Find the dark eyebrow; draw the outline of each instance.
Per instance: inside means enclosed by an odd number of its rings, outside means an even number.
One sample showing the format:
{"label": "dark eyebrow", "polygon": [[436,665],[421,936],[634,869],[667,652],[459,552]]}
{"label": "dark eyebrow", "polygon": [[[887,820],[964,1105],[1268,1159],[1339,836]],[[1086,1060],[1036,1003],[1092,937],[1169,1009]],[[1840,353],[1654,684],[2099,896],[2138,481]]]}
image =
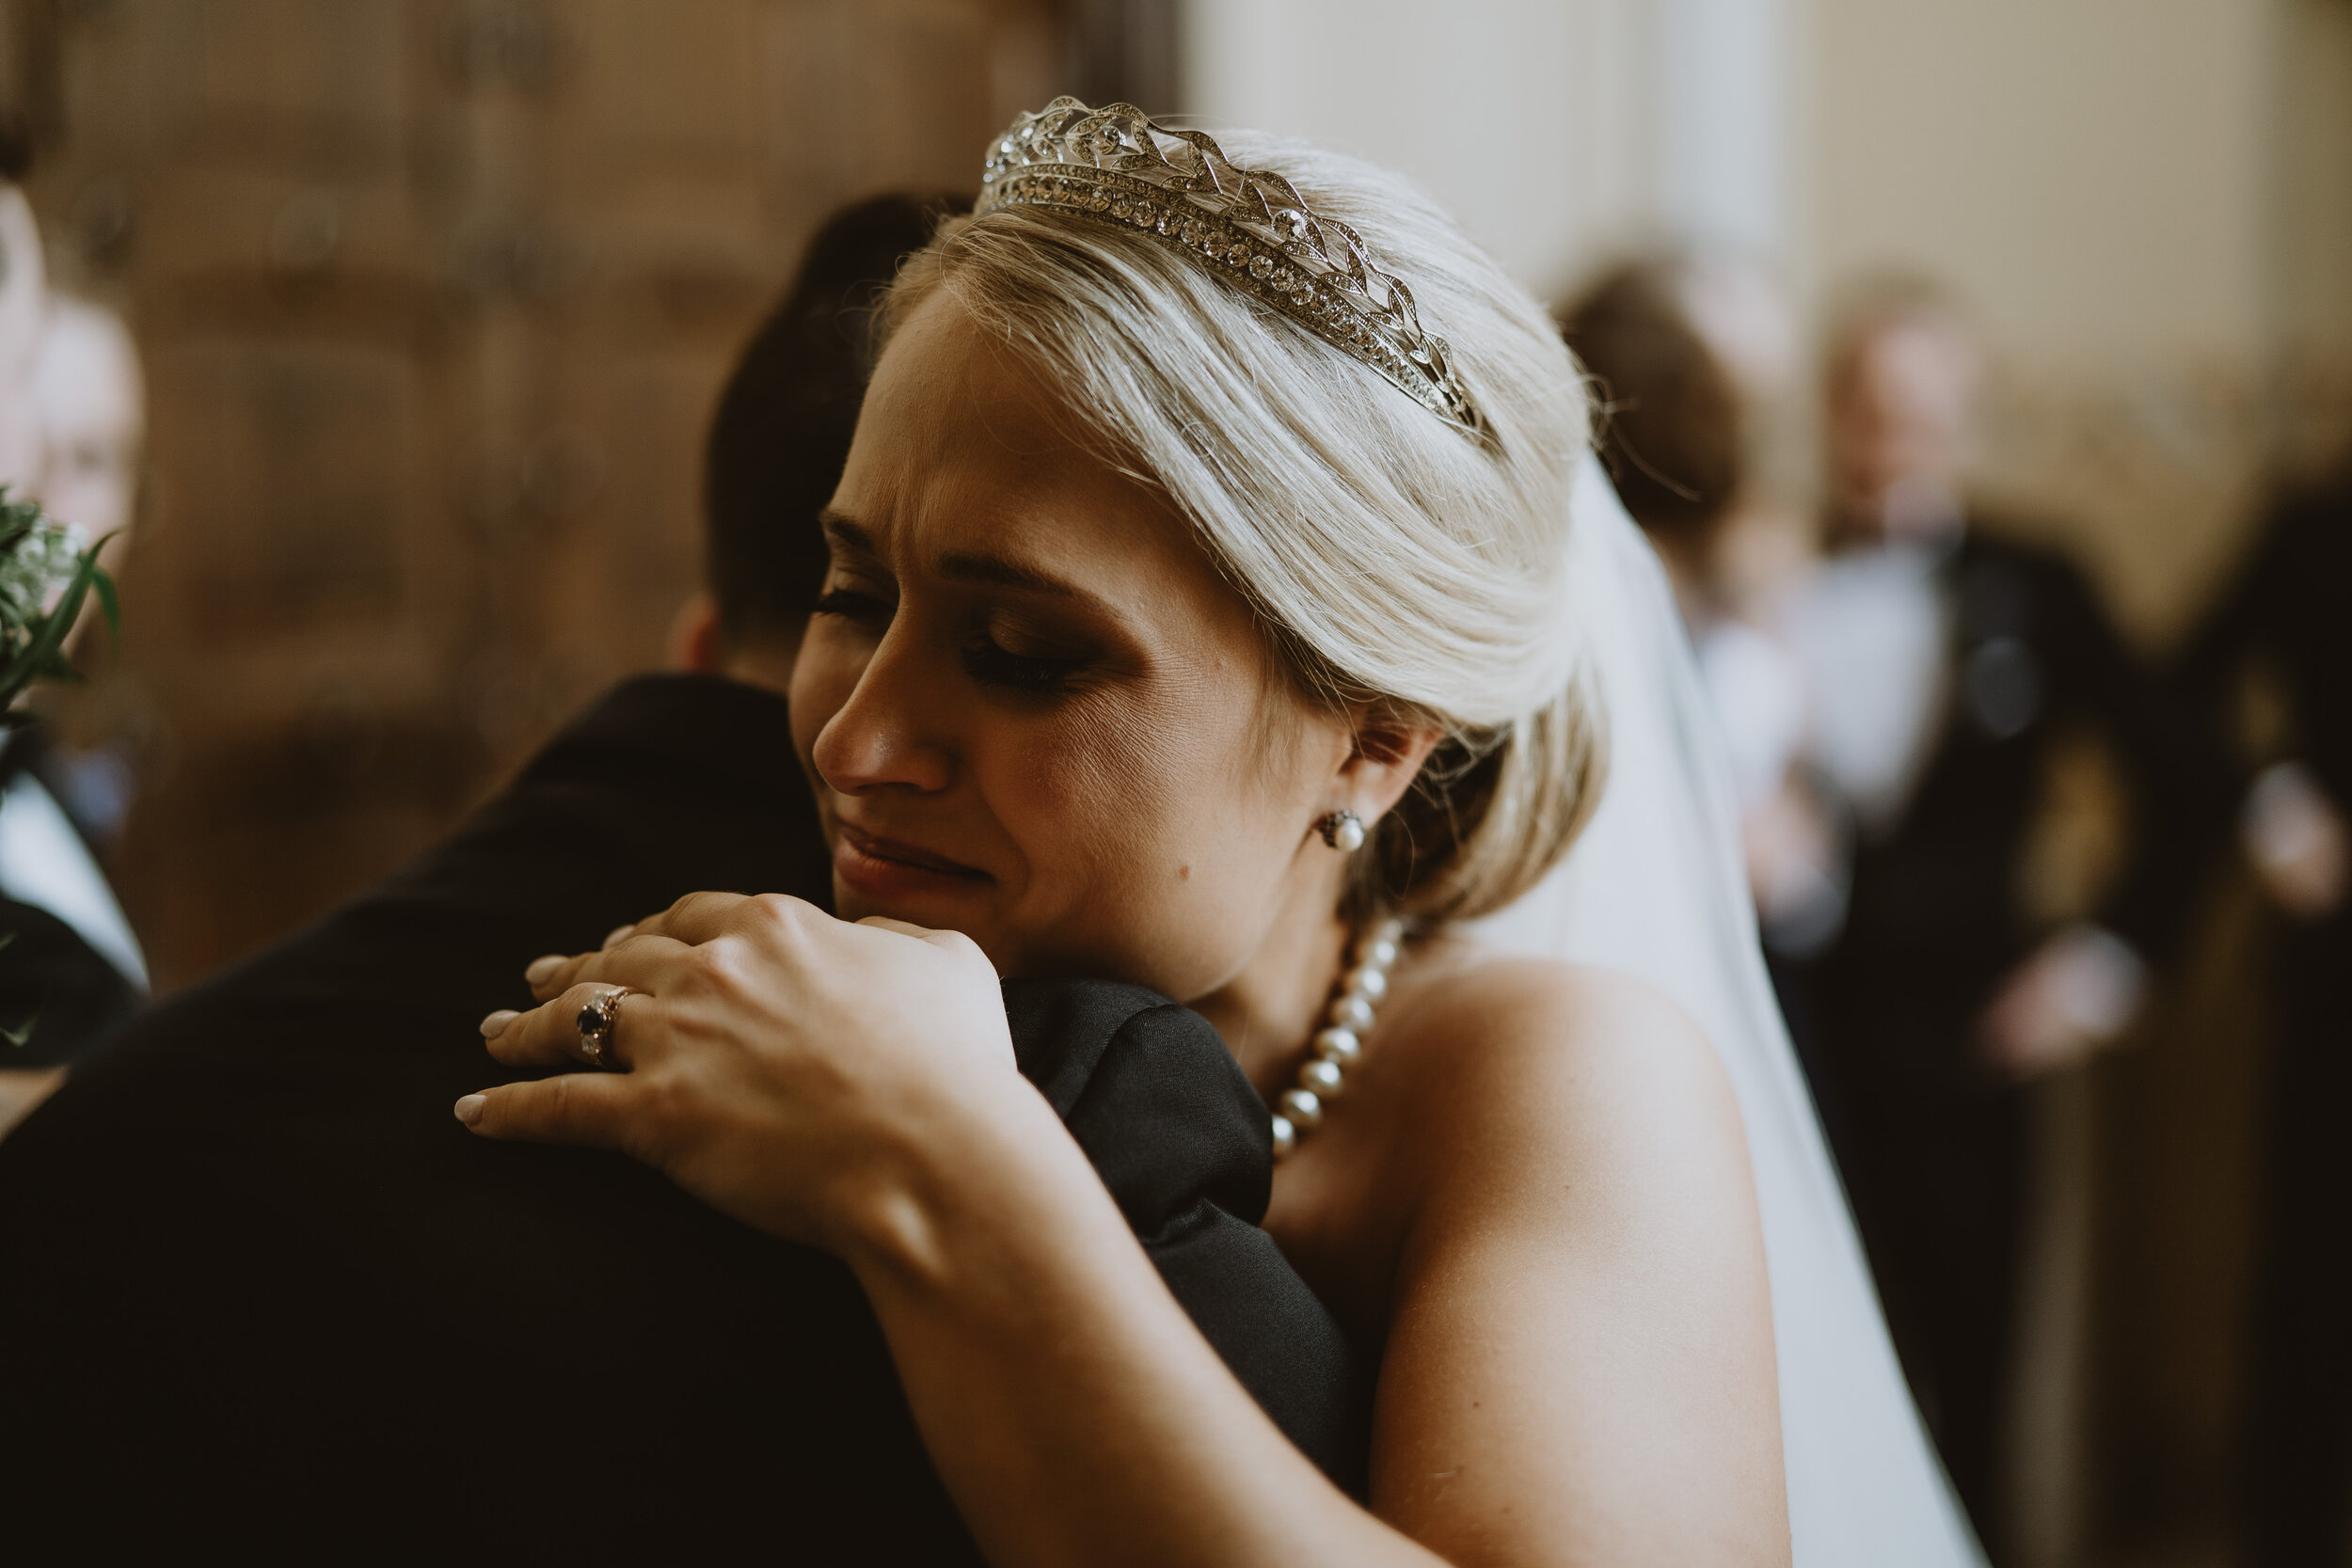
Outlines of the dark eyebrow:
{"label": "dark eyebrow", "polygon": [[952,552],[940,558],[939,574],[949,580],[1001,586],[1082,601],[1103,608],[1097,596],[1076,586],[1036,568],[995,555],[973,552]]}
{"label": "dark eyebrow", "polygon": [[[938,565],[939,576],[950,581],[993,585],[1071,600],[1105,614],[1113,613],[1110,604],[1089,591],[1030,565],[991,553],[961,551],[943,555]],[[848,515],[829,508],[819,515],[820,528],[835,545],[879,559],[881,554],[869,531]]]}

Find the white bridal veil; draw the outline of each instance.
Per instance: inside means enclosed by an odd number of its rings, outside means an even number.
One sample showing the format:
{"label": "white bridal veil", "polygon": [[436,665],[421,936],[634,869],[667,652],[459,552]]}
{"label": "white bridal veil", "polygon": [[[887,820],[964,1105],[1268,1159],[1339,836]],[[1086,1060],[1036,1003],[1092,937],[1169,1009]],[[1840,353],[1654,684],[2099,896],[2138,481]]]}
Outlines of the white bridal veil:
{"label": "white bridal veil", "polygon": [[1570,605],[1593,653],[1610,729],[1610,773],[1597,811],[1568,858],[1526,897],[1478,929],[1499,946],[1628,971],[1669,994],[1706,1029],[1727,1070],[1743,1115],[1761,1209],[1773,1307],[1788,1493],[1796,1568],[1981,1568],[1983,1560],[1931,1449],[1899,1369],[1845,1200],[1764,970],[1742,872],[1728,775],[1661,567],[1590,458],[1575,489]]}

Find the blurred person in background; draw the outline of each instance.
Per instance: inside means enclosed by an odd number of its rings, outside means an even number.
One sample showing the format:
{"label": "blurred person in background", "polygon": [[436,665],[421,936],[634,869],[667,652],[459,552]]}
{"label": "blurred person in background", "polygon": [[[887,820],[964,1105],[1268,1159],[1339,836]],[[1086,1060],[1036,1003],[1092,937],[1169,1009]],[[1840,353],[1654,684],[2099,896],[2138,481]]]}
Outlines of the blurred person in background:
{"label": "blurred person in background", "polygon": [[2286,500],[2272,512],[2250,562],[2193,643],[2185,664],[2185,684],[2224,746],[2249,764],[2238,822],[2243,851],[2285,925],[2277,958],[2275,1050],[2266,1094],[2265,1175],[2252,1322],[2245,1496],[2255,1568],[2346,1562],[2346,1501],[2352,1476],[2352,1144],[2343,1121],[2352,1096],[2352,922],[2345,900],[2349,851],[2344,809],[2352,800],[2352,467],[2329,483]]}
{"label": "blurred person in background", "polygon": [[[1755,619],[1788,569],[1784,562],[1759,573],[1740,546],[1781,532],[1761,482],[1792,369],[1794,337],[1783,301],[1762,273],[1728,261],[1665,254],[1620,264],[1598,276],[1562,313],[1564,336],[1596,386],[1597,445],[1619,495],[1665,563],[1725,746],[1740,809],[1749,879],[1764,922],[1785,908],[1807,908],[1827,856],[1816,813],[1790,809],[1792,772],[1804,736],[1805,701],[1801,673],[1784,643]],[[1820,1102],[1826,1083],[1811,1059],[1817,1047],[1779,951],[1768,945],[1767,961],[1796,1048]]]}
{"label": "blurred person in background", "polygon": [[[36,721],[9,733],[0,750],[0,1027],[30,1031],[22,1045],[0,1045],[0,1133],[56,1087],[68,1065],[127,1020],[147,998],[149,980],[140,946],[101,865],[128,805],[128,770],[113,752],[76,754],[57,746],[45,724]],[[114,535],[105,561],[118,570],[135,511],[144,416],[143,388],[136,351],[120,321],[110,311],[49,289],[37,227],[17,182],[25,166],[17,142],[0,149],[0,482],[92,540]],[[80,645],[97,617],[87,612],[72,637]]]}
{"label": "blurred person in background", "polygon": [[1729,261],[1666,254],[1625,263],[1603,273],[1562,312],[1564,337],[1595,384],[1598,448],[1613,485],[1664,563],[1724,736],[1745,813],[1772,799],[1803,736],[1803,698],[1800,677],[1784,649],[1754,623],[1759,590],[1755,567],[1740,559],[1745,536],[1769,532],[1774,520],[1758,481],[1788,359],[1787,319],[1775,291],[1756,271]]}
{"label": "blurred person in background", "polygon": [[1715,566],[1715,548],[1741,491],[1744,433],[1740,396],[1730,370],[1693,319],[1687,296],[1692,269],[1679,258],[1662,257],[1629,262],[1606,271],[1563,312],[1563,337],[1595,383],[1600,454],[1619,497],[1665,562],[1687,625],[1699,636],[1723,614]]}
{"label": "blurred person in background", "polygon": [[2142,1005],[2150,960],[2171,939],[2194,881],[2190,857],[2175,852],[2214,770],[2187,726],[2120,640],[2081,572],[2058,555],[2008,541],[1963,498],[1981,354],[1959,310],[1931,287],[1904,279],[1858,294],[1827,341],[1826,560],[1786,602],[1782,624],[1805,686],[1806,733],[1786,811],[1788,860],[1819,857],[1811,876],[1788,882],[1810,896],[1767,914],[1811,1019],[1842,1164],[1907,1366],[1952,1475],[1981,1532],[1991,1532],[2017,1291],[2025,1157],[2022,1085],[2079,1061],[2122,1035]]}
{"label": "blurred person in background", "polygon": [[30,205],[20,184],[30,165],[24,141],[0,120],[0,482],[21,490],[42,467],[42,425],[38,414],[33,384],[50,306],[40,231]]}
{"label": "blurred person in background", "polygon": [[1734,254],[1668,251],[1626,261],[1597,275],[1560,312],[1564,335],[1596,385],[1597,441],[1612,482],[1668,568],[1687,624],[1701,643],[1710,627],[1752,619],[1802,555],[1812,526],[1787,504],[1788,440],[1797,359],[1794,320],[1780,288],[1765,271]]}

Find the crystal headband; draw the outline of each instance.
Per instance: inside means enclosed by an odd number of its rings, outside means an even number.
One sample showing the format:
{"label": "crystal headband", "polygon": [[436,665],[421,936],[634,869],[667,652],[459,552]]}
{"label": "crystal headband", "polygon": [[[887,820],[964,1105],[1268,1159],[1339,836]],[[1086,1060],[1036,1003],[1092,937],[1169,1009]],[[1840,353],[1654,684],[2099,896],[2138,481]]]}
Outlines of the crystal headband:
{"label": "crystal headband", "polygon": [[1076,214],[1162,236],[1232,285],[1275,309],[1374,370],[1430,410],[1476,436],[1485,426],[1459,382],[1444,340],[1422,330],[1409,289],[1373,263],[1361,237],[1343,221],[1316,216],[1288,180],[1277,173],[1244,169],[1232,164],[1205,132],[1168,130],[1125,103],[1096,109],[1063,95],[1039,112],[1022,116],[990,152],[975,216],[1019,205]]}

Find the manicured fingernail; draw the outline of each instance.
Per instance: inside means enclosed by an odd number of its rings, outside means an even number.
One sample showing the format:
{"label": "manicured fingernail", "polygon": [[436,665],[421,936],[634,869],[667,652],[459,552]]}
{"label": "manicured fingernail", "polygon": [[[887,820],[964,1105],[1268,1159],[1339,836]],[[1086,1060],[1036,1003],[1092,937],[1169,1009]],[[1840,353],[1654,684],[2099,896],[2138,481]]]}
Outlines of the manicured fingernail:
{"label": "manicured fingernail", "polygon": [[534,986],[541,984],[554,974],[565,960],[563,955],[548,955],[535,960],[525,970],[527,982]]}
{"label": "manicured fingernail", "polygon": [[614,927],[604,940],[602,948],[609,950],[628,938],[635,929],[634,923]]}
{"label": "manicured fingernail", "polygon": [[486,1102],[485,1097],[478,1094],[463,1097],[456,1101],[453,1109],[457,1119],[469,1127],[478,1124]]}
{"label": "manicured fingernail", "polygon": [[513,1009],[500,1009],[490,1013],[482,1022],[480,1027],[483,1037],[487,1040],[499,1037],[520,1013]]}

